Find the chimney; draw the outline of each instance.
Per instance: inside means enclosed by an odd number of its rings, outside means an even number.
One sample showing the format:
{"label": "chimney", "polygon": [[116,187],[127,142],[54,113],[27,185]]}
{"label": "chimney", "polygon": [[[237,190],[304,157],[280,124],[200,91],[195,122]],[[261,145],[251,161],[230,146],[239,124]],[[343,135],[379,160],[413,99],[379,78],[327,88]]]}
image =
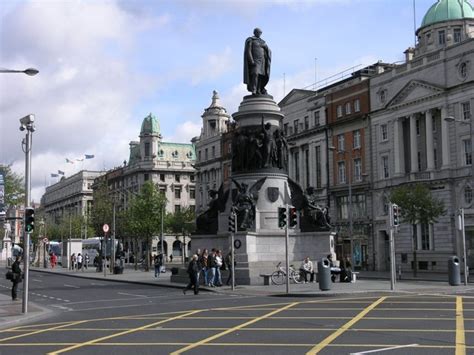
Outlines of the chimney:
{"label": "chimney", "polygon": [[410,47],[404,52],[406,60],[407,63],[411,61],[413,58],[415,51],[416,50],[412,47]]}

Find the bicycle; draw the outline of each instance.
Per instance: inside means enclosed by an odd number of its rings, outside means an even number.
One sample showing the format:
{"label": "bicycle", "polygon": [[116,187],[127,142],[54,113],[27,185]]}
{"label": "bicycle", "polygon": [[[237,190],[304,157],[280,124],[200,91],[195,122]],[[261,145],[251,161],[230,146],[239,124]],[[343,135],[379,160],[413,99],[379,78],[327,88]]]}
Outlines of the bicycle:
{"label": "bicycle", "polygon": [[[273,283],[277,285],[281,285],[285,282],[286,278],[286,268],[285,268],[281,266],[282,262],[279,262],[276,267],[278,269],[271,274],[271,279]],[[294,265],[290,265],[289,269],[289,273],[290,279],[294,281],[293,282],[297,284],[301,283],[301,274],[298,270],[294,269]]]}

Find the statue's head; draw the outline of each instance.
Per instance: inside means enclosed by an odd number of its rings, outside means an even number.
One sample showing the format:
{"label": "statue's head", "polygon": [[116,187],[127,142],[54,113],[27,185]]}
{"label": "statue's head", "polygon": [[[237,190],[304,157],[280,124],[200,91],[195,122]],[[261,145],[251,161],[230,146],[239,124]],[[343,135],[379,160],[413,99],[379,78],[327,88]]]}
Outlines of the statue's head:
{"label": "statue's head", "polygon": [[256,37],[260,38],[261,34],[262,34],[262,30],[259,28],[255,28],[253,32]]}
{"label": "statue's head", "polygon": [[314,192],[314,188],[310,186],[309,186],[306,191],[307,191],[308,194],[312,195]]}

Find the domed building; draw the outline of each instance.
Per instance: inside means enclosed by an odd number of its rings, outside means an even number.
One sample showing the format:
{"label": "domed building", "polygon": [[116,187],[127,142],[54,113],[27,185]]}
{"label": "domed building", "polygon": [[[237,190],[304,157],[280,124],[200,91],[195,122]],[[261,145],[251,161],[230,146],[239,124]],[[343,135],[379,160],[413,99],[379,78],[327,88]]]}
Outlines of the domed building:
{"label": "domed building", "polygon": [[371,121],[373,180],[373,254],[375,258],[375,269],[389,270],[389,197],[393,187],[420,184],[429,187],[432,196],[444,202],[446,213],[440,216],[435,223],[427,225],[418,223],[414,227],[402,222],[395,236],[396,265],[403,273],[422,272],[446,272],[448,259],[453,255],[463,256],[462,236],[455,226],[459,209],[464,209],[465,217],[467,257],[470,268],[474,268],[474,188],[472,110],[474,103],[474,8],[468,0],[438,0],[427,11],[420,26],[416,32],[418,42],[415,47],[405,51],[406,62],[370,79]]}

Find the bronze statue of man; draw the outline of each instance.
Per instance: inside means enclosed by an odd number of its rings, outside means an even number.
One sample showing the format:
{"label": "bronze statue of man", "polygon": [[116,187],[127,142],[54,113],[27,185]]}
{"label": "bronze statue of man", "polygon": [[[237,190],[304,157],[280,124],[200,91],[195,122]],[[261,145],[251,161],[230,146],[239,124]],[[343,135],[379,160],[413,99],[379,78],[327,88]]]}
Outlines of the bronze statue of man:
{"label": "bronze statue of man", "polygon": [[269,81],[271,61],[271,52],[268,46],[264,40],[260,38],[262,33],[262,31],[258,28],[254,28],[254,36],[247,38],[245,43],[244,56],[244,83],[247,84],[247,90],[251,92],[254,95],[263,95],[267,94],[265,87]]}

